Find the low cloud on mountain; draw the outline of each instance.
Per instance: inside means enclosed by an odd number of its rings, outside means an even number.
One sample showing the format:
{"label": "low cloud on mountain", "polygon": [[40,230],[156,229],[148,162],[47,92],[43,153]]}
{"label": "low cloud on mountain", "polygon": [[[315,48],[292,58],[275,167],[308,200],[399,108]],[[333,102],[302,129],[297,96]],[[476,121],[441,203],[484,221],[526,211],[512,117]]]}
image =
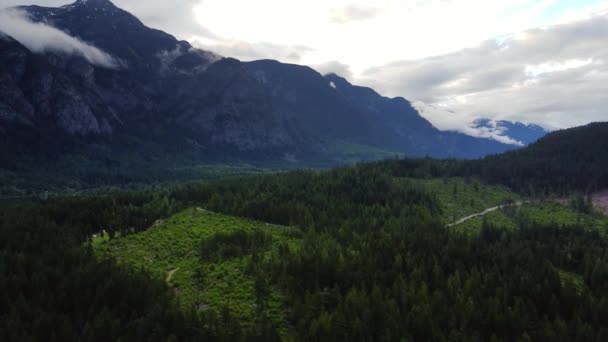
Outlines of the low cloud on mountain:
{"label": "low cloud on mountain", "polygon": [[353,74],[349,66],[338,61],[332,61],[330,62],[324,63],[312,66],[316,70],[320,73],[324,75],[331,74],[335,74],[350,80],[354,78]]}
{"label": "low cloud on mountain", "polygon": [[291,63],[300,63],[303,55],[311,51],[311,48],[304,46],[291,46],[269,43],[251,43],[239,40],[221,39],[217,38],[212,42],[202,42],[199,40],[195,40],[191,43],[197,47],[216,53],[223,56],[230,57],[238,56],[239,60],[250,61],[264,59],[278,59],[284,62]]}
{"label": "low cloud on mountain", "polygon": [[25,13],[15,10],[2,10],[0,13],[0,31],[20,42],[24,45],[31,51],[37,53],[56,52],[82,56],[91,63],[101,67],[110,68],[116,68],[120,67],[120,63],[113,57],[99,49],[67,34],[62,31],[42,23],[35,23],[30,20]]}

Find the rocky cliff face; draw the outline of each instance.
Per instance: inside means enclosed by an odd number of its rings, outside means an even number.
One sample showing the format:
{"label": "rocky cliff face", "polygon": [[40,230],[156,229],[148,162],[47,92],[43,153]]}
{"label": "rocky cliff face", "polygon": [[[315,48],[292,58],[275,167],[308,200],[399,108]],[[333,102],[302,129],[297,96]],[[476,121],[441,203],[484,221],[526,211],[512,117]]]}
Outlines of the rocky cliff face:
{"label": "rocky cliff face", "polygon": [[0,38],[0,104],[0,117],[5,135],[9,125],[21,125],[33,128],[56,127],[68,134],[78,134],[82,135],[95,134],[112,134],[112,126],[118,124],[112,110],[101,96],[93,79],[95,75],[93,67],[80,60],[62,56],[43,56],[34,54],[10,37]]}
{"label": "rocky cliff face", "polygon": [[419,156],[472,157],[501,152],[512,147],[484,139],[477,139],[454,133],[440,132],[418,114],[405,99],[386,99],[370,89],[353,86],[336,75],[323,76],[308,67],[284,64],[274,61],[242,62],[197,49],[163,32],[146,27],[134,16],[116,7],[109,0],[80,0],[73,4],[58,8],[32,6],[19,8],[28,13],[32,21],[43,22],[104,51],[116,59],[117,67],[111,68],[95,65],[81,56],[56,52],[36,54],[9,36],[0,39],[0,133],[18,146],[30,146],[18,140],[31,141],[33,136],[64,135],[61,140],[75,138],[85,146],[91,139],[97,144],[118,144],[122,148],[138,152],[152,145],[166,152],[187,154],[200,159],[219,157],[228,152],[241,158],[296,159],[319,158],[334,141],[350,142],[384,150]]}

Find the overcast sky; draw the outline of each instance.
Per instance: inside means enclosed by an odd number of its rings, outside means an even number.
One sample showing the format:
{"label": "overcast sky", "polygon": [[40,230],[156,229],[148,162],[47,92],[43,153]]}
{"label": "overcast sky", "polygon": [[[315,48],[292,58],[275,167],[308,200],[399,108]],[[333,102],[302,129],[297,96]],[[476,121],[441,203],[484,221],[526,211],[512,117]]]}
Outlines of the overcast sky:
{"label": "overcast sky", "polygon": [[[373,87],[383,94],[391,96],[402,96],[414,102],[438,128],[465,130],[467,125],[476,118],[508,119],[540,124],[550,129],[569,127],[595,121],[608,121],[608,51],[608,0],[377,0],[373,1],[331,0],[145,0],[114,0],[115,4],[135,14],[147,25],[165,30],[200,47],[244,60],[267,58],[313,66],[321,72],[336,72],[348,78],[354,83]],[[0,0],[0,7],[21,4],[60,5],[71,1],[43,0]]]}

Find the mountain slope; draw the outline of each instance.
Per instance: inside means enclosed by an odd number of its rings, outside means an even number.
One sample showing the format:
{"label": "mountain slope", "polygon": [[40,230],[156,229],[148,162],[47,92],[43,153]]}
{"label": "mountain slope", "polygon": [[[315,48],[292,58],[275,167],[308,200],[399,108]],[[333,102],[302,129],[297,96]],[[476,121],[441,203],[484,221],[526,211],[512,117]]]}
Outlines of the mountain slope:
{"label": "mountain slope", "polygon": [[485,158],[471,163],[478,172],[491,181],[510,185],[511,187],[525,191],[532,189],[538,192],[550,191],[555,192],[566,192],[574,190],[585,192],[608,188],[608,123],[594,123],[585,126],[553,132],[542,138],[537,142],[523,149]]}
{"label": "mountain slope", "polygon": [[244,161],[266,163],[332,164],[345,162],[343,146],[360,146],[362,150],[379,152],[355,154],[355,159],[384,157],[393,154],[463,158],[474,158],[507,150],[514,147],[486,139],[478,139],[456,133],[439,131],[417,113],[406,100],[384,98],[370,89],[355,87],[334,74],[324,77],[311,68],[272,61],[243,62],[194,48],[188,43],[163,32],[149,28],[131,14],[116,7],[109,0],[80,0],[72,4],[57,8],[34,6],[20,7],[34,22],[54,27],[112,56],[117,61],[115,69],[97,65],[80,55],[54,51],[34,53],[11,37],[0,37],[0,92],[0,139],[11,148],[2,153],[0,168],[11,168],[22,176],[43,158],[49,167],[67,159],[90,161],[96,172],[105,168],[108,173],[140,165],[142,170],[175,168],[211,161],[231,162]]}
{"label": "mountain slope", "polygon": [[330,82],[330,86],[351,103],[355,107],[365,109],[372,120],[379,124],[386,140],[384,143],[397,149],[406,151],[409,156],[432,156],[438,158],[452,157],[461,158],[478,158],[490,154],[500,153],[515,147],[489,139],[481,139],[454,132],[447,132],[438,130],[415,109],[410,102],[402,98],[387,98],[380,95],[372,89],[363,87],[354,86],[338,75],[330,74],[325,77]]}

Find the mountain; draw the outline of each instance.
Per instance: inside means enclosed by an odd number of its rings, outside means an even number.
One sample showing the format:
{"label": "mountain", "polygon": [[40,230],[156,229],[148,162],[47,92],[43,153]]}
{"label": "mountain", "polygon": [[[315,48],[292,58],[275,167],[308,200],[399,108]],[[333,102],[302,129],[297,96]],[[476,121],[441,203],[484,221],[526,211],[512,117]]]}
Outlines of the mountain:
{"label": "mountain", "polygon": [[[72,4],[56,8],[36,6],[18,7],[33,21],[50,29],[55,28],[87,45],[85,53],[67,53],[57,49],[34,52],[23,42],[9,37],[0,37],[0,138],[6,147],[0,157],[0,170],[21,176],[41,164],[62,171],[66,165],[77,165],[79,177],[99,180],[120,170],[149,172],[154,168],[169,169],[205,162],[226,162],[245,161],[263,163],[331,164],[360,159],[382,158],[393,155],[476,158],[509,150],[512,146],[487,139],[478,139],[454,132],[441,132],[420,116],[407,100],[385,98],[370,89],[353,86],[337,75],[323,76],[311,68],[268,60],[245,63],[196,48],[164,32],[146,27],[139,19],[106,0],[80,0]],[[92,48],[112,57],[114,68],[96,63],[85,55]]]}
{"label": "mountain", "polygon": [[495,133],[500,136],[508,138],[523,145],[528,145],[537,141],[548,133],[544,128],[538,125],[525,123],[501,120],[502,121],[495,121],[488,119],[478,119],[473,124],[473,129],[482,129],[487,130],[491,133]]}
{"label": "mountain", "polygon": [[405,149],[412,156],[429,156],[440,158],[458,157],[463,158],[477,158],[515,148],[490,139],[480,139],[456,132],[438,130],[415,109],[410,102],[403,98],[388,98],[380,95],[372,89],[363,87],[353,86],[346,79],[334,74],[330,74],[325,77],[334,89],[357,108],[365,109],[377,124],[381,126],[381,131],[385,139],[384,143],[396,149],[401,150]]}

